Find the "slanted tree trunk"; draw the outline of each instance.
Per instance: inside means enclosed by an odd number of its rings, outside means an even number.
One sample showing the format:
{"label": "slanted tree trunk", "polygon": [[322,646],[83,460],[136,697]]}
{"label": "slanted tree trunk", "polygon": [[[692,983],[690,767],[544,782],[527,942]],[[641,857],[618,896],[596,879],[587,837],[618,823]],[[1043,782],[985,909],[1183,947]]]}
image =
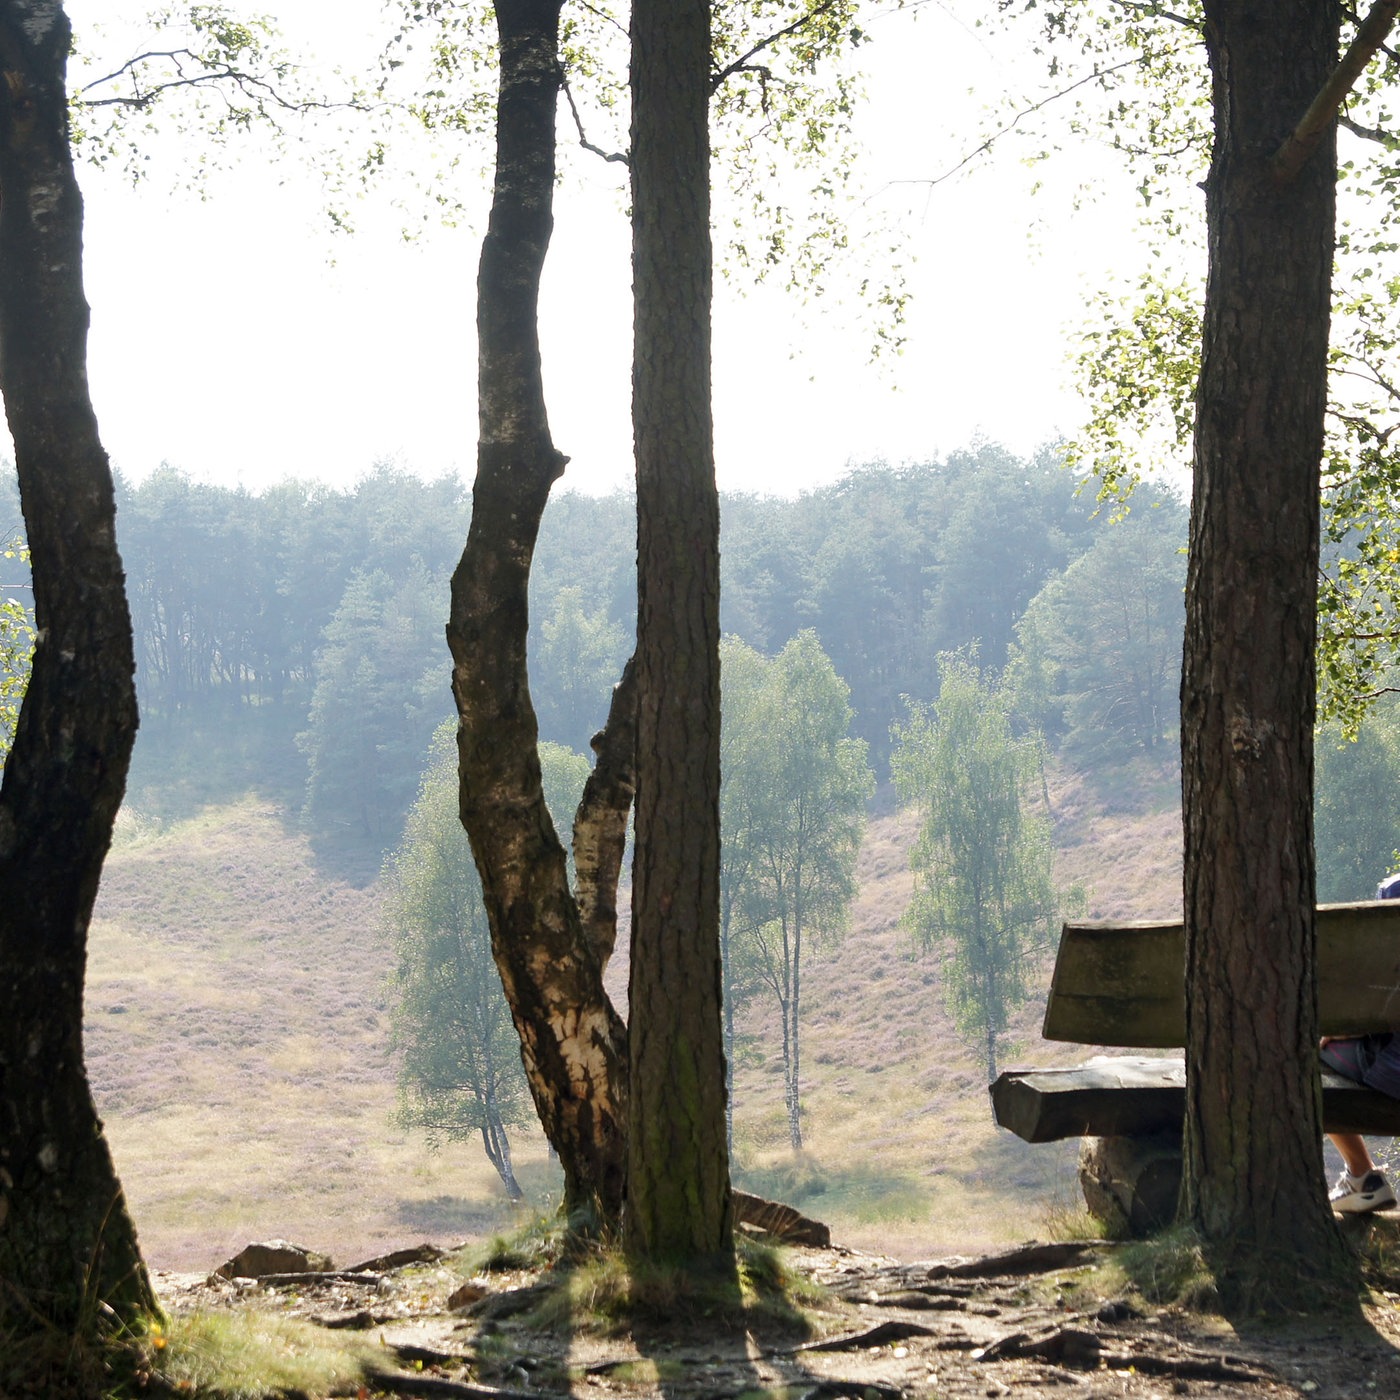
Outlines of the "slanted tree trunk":
{"label": "slanted tree trunk", "polygon": [[632,1257],[726,1260],[733,1269],[732,1213],[725,1131],[725,1076],[720,1009],[719,902],[719,757],[720,753],[718,499],[714,476],[710,387],[709,79],[710,61],[709,0],[635,0],[632,12],[632,172],[634,299],[634,434],[637,470],[639,598],[637,796],[629,1023],[631,1115],[625,1244]]}
{"label": "slanted tree trunk", "polygon": [[[494,197],[478,273],[479,449],[469,538],[454,577],[448,633],[458,711],[461,813],[482,881],[495,958],[518,1033],[532,1098],[565,1172],[565,1207],[580,1225],[614,1226],[619,1221],[624,1195],[627,1106],[626,1030],[602,987],[602,972],[612,935],[603,933],[616,898],[592,894],[590,907],[597,927],[589,938],[569,889],[565,854],[543,801],[537,746],[537,725],[527,680],[528,578],[539,526],[549,491],[567,462],[552,443],[544,401],[537,324],[540,277],[552,229],[560,0],[496,0],[500,72]],[[621,801],[630,794],[630,781],[601,784]],[[628,765],[632,755],[610,751],[598,761]]]}
{"label": "slanted tree trunk", "polygon": [[89,398],[86,371],[87,309],[81,275],[82,205],[69,153],[65,73],[71,29],[57,0],[2,0],[0,11],[0,382],[15,449],[26,534],[31,551],[37,638],[31,677],[0,787],[0,954],[4,999],[0,1014],[0,1332],[50,1326],[69,1337],[158,1311],[86,1079],[83,1060],[82,1015],[87,933],[102,866],[124,790],[137,723],[132,634],[116,540],[112,480]]}
{"label": "slanted tree trunk", "polygon": [[481,1130],[484,1149],[489,1161],[496,1171],[512,1202],[521,1202],[525,1196],[513,1172],[513,1163],[506,1129],[493,1096],[486,1104]]}
{"label": "slanted tree trunk", "polygon": [[1246,1296],[1255,1284],[1294,1304],[1315,1299],[1315,1280],[1339,1271],[1344,1254],[1325,1199],[1316,1050],[1312,757],[1319,477],[1325,399],[1334,225],[1335,151],[1331,131],[1292,178],[1277,179],[1271,161],[1325,82],[1337,59],[1339,8],[1332,0],[1282,0],[1264,9],[1252,0],[1205,0],[1206,33],[1214,79],[1215,144],[1207,191],[1210,264],[1199,384],[1182,697],[1188,1072],[1183,1213],[1219,1251],[1226,1287]]}

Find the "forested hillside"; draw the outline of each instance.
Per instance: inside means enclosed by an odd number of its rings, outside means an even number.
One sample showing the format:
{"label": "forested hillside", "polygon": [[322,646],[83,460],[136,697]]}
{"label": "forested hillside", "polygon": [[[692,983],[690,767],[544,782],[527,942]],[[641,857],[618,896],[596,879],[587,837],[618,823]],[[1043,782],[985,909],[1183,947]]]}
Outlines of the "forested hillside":
{"label": "forested hillside", "polygon": [[[131,789],[137,807],[178,812],[254,786],[298,811],[321,849],[356,856],[368,870],[397,837],[435,725],[452,714],[442,633],[447,581],[466,534],[471,494],[455,478],[428,483],[394,467],[378,466],[349,493],[292,480],[259,495],[198,483],[168,468],[119,489],[119,532],[135,623],[142,725]],[[975,644],[980,665],[999,670],[1018,647],[1018,623],[1049,583],[1057,587],[1032,610],[1033,630],[1019,639],[1026,718],[1091,755],[1106,735],[1115,757],[1153,748],[1173,732],[1180,582],[1175,551],[1185,540],[1183,507],[1144,489],[1127,525],[1114,525],[1048,451],[1030,462],[989,445],[918,466],[869,465],[795,500],[752,496],[723,498],[722,628],[770,656],[803,629],[812,629],[849,689],[855,729],[885,777],[891,724],[902,712],[901,697],[933,699],[939,653]],[[548,505],[532,576],[531,683],[543,738],[585,753],[635,629],[635,517],[630,497],[593,498],[564,493]],[[12,493],[0,505],[0,519],[20,524]]]}
{"label": "forested hillside", "polygon": [[[381,862],[400,839],[436,727],[452,713],[443,630],[447,580],[467,529],[468,490],[380,466],[348,493],[292,481],[260,495],[203,485],[168,469],[121,490],[119,521],[137,634],[142,727],[118,843],[108,863],[92,946],[87,1032],[93,1080],[154,1259],[200,1266],[254,1234],[286,1233],[353,1254],[414,1235],[453,1236],[499,1226],[508,1208],[478,1146],[455,1144],[435,1157],[415,1130],[396,1125],[393,944],[382,922]],[[1034,1201],[1072,1194],[1071,1149],[1029,1149],[991,1128],[979,1056],[953,1027],[939,955],[919,956],[901,918],[911,896],[915,817],[897,810],[889,780],[892,724],[937,698],[941,654],[957,651],[1001,687],[1018,733],[1043,733],[1050,755],[1027,797],[1053,824],[1055,880],[1084,888],[1090,916],[1164,917],[1178,909],[1180,873],[1176,740],[1185,510],[1175,498],[1141,489],[1126,520],[1112,521],[1047,454],[1027,463],[989,446],[920,466],[871,465],[793,501],[740,495],[723,501],[723,620],[734,664],[805,654],[849,692],[851,742],[863,746],[880,787],[854,869],[855,904],[805,952],[802,1085],[785,1084],[783,1010],[751,968],[736,993],[734,1150],[739,1182],[831,1217],[852,1243],[980,1242],[1027,1230],[984,1194],[989,1171]],[[629,647],[634,620],[632,501],[563,494],[547,510],[532,582],[531,678],[543,739],[584,754]],[[1319,748],[1320,877],[1324,895],[1364,897],[1400,839],[1379,795],[1400,776],[1400,727],[1383,707],[1354,744],[1326,734]],[[519,1180],[537,1205],[555,1185],[538,1132],[512,1129]],[[1003,1052],[1035,1042],[1047,963],[1039,960]],[[615,998],[625,997],[625,951],[608,974]],[[800,1123],[806,1151],[795,1155],[788,1139]]]}

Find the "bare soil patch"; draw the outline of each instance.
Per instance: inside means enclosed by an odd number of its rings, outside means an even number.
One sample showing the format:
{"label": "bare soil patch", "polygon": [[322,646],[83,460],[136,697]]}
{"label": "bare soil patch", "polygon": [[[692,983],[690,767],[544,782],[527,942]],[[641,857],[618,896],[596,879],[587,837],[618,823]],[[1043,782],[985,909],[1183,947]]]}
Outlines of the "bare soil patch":
{"label": "bare soil patch", "polygon": [[1118,1245],[1091,1242],[1028,1246],[986,1258],[955,1257],[907,1263],[842,1248],[791,1250],[788,1265],[825,1290],[800,1326],[754,1315],[727,1324],[677,1311],[663,1321],[613,1331],[532,1324],[529,1311],[548,1280],[537,1273],[492,1273],[471,1280],[473,1301],[453,1312],[447,1301],[465,1282],[451,1261],[263,1286],[192,1275],[159,1275],[159,1287],[172,1310],[240,1309],[292,1314],[329,1330],[367,1332],[380,1344],[360,1395],[509,1397],[592,1396],[604,1400],[707,1400],[714,1397],[936,1397],[1061,1396],[1110,1397],[1227,1396],[1352,1400],[1400,1392],[1400,1333],[1393,1295],[1378,1295],[1346,1320],[1291,1319],[1286,1325],[1239,1325],[1177,1308],[1153,1308],[1134,1296],[1105,1296],[1094,1279]]}

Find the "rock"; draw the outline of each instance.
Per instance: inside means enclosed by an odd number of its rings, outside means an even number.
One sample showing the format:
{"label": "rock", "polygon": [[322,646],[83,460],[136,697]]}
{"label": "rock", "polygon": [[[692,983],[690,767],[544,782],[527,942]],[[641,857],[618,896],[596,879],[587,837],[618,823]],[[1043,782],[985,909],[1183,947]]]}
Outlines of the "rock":
{"label": "rock", "polygon": [[457,1288],[447,1299],[447,1307],[449,1311],[456,1311],[465,1308],[487,1296],[489,1290],[481,1285],[468,1282]]}
{"label": "rock", "polygon": [[831,1243],[830,1230],[826,1224],[806,1217],[791,1206],[767,1200],[735,1189],[732,1194],[736,1224],[749,1226],[785,1244],[829,1248]]}
{"label": "rock", "polygon": [[386,1272],[421,1263],[434,1263],[444,1257],[446,1251],[427,1243],[418,1246],[405,1248],[372,1258],[350,1267],[347,1273]]}
{"label": "rock", "polygon": [[331,1269],[331,1260],[327,1256],[318,1254],[284,1240],[276,1239],[264,1242],[251,1243],[213,1272],[224,1279],[245,1278],[258,1279],[273,1275],[321,1272]]}
{"label": "rock", "polygon": [[1112,1234],[1142,1238],[1168,1226],[1175,1216],[1182,1175],[1182,1151],[1180,1134],[1171,1133],[1142,1137],[1085,1138],[1080,1147],[1079,1178],[1088,1210]]}

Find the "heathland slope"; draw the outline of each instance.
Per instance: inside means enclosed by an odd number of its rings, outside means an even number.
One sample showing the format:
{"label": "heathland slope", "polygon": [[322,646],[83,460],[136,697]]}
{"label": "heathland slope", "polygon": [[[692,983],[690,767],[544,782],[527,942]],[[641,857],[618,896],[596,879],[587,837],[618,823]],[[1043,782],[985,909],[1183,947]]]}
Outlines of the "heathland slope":
{"label": "heathland slope", "polygon": [[[285,1235],[347,1259],[417,1238],[454,1239],[502,1228],[511,1213],[481,1152],[465,1145],[436,1154],[389,1122],[395,1096],[388,1012],[391,955],[379,930],[376,890],[350,885],[319,868],[308,842],[277,808],[251,798],[162,828],[128,812],[110,857],[92,935],[87,1032],[90,1073],[148,1254],[165,1267],[209,1267],[252,1238]],[[805,1153],[795,1157],[787,1143],[774,1012],[760,1000],[746,1007],[736,1083],[736,1167],[748,1188],[789,1197],[832,1222],[844,1241],[914,1254],[1016,1239],[1035,1232],[1048,1203],[1073,1195],[1073,1145],[1030,1149],[991,1125],[980,1057],[958,1041],[944,1006],[936,958],[914,958],[897,921],[911,887],[906,855],[914,828],[906,816],[884,809],[869,824],[850,935],[839,946],[814,948],[804,981]],[[1052,784],[1063,875],[1089,885],[1091,914],[1168,916],[1179,902],[1179,828],[1172,812],[1091,815],[1101,804],[1080,780]],[[519,1175],[537,1205],[545,1205],[557,1179],[537,1131],[516,1136]],[[1019,1022],[1027,1056],[1054,1060],[1056,1053],[1036,1044],[1039,1007],[1032,1004]]]}

